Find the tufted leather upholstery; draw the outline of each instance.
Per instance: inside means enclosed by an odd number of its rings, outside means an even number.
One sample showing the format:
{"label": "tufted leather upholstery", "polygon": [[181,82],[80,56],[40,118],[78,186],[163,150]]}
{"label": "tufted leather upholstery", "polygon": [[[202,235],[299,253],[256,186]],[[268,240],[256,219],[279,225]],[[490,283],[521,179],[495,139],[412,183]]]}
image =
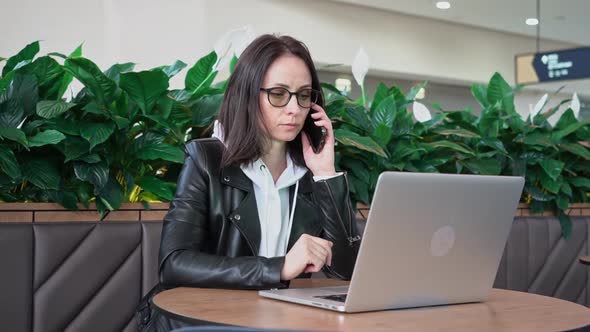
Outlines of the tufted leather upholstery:
{"label": "tufted leather upholstery", "polygon": [[573,227],[571,237],[567,240],[562,237],[559,222],[554,218],[542,217],[517,217],[514,221],[507,245],[495,280],[494,287],[529,292],[556,297],[590,306],[590,278],[590,267],[579,263],[578,258],[589,254],[589,233],[590,217],[572,217]]}
{"label": "tufted leather upholstery", "polygon": [[157,281],[157,254],[162,223],[155,222],[114,222],[84,223],[26,223],[0,224],[0,264],[3,268],[0,277],[0,324],[3,331],[136,331],[134,316],[135,308],[141,297],[149,291]]}
{"label": "tufted leather upholstery", "polygon": [[[71,331],[136,331],[133,315],[138,302],[157,282],[157,258],[162,224],[158,222],[114,222],[44,223],[0,223],[0,325],[3,331],[32,331],[36,332]],[[558,297],[590,306],[589,281],[590,268],[576,262],[579,256],[589,254],[588,242],[590,217],[573,217],[573,230],[571,239],[563,240],[558,220],[545,218],[517,217],[514,224],[495,282],[495,287],[526,291]],[[360,222],[358,228],[362,231],[364,223]]]}

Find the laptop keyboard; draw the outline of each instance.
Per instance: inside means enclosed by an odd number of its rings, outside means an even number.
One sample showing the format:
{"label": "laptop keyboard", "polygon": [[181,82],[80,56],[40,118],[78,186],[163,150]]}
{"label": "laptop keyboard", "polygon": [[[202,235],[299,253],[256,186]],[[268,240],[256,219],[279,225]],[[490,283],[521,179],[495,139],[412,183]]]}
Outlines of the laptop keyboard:
{"label": "laptop keyboard", "polygon": [[345,302],[347,294],[334,294],[336,295],[318,296],[313,296],[316,298],[326,299],[329,300],[341,302]]}

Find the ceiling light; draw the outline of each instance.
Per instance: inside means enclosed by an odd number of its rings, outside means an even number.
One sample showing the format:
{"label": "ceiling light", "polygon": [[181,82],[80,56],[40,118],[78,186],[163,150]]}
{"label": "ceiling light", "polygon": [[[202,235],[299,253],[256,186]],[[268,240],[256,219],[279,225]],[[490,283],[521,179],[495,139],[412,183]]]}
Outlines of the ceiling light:
{"label": "ceiling light", "polygon": [[436,6],[437,8],[442,9],[448,9],[452,6],[451,5],[449,1],[437,1]]}
{"label": "ceiling light", "polygon": [[525,21],[527,25],[534,26],[539,24],[539,20],[536,18],[527,18],[526,21]]}

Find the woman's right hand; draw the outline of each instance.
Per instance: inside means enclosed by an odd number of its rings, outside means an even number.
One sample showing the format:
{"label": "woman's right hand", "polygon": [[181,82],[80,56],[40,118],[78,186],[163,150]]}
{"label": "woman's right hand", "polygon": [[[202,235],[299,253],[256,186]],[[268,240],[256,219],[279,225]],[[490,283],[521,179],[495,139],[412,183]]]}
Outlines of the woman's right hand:
{"label": "woman's right hand", "polygon": [[332,242],[321,238],[312,236],[303,233],[287,254],[285,258],[285,262],[281,271],[281,280],[292,280],[302,273],[319,272],[325,264],[331,265],[332,253]]}

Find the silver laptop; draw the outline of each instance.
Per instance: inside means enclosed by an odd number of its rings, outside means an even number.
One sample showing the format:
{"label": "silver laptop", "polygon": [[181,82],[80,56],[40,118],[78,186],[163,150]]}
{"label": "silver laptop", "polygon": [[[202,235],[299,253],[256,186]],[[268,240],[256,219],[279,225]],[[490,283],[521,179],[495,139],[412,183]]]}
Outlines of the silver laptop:
{"label": "silver laptop", "polygon": [[486,301],[492,286],[511,227],[516,209],[524,184],[524,178],[516,177],[389,172],[380,174],[350,285],[345,287],[303,288],[259,291],[261,296],[343,312],[356,312]]}

